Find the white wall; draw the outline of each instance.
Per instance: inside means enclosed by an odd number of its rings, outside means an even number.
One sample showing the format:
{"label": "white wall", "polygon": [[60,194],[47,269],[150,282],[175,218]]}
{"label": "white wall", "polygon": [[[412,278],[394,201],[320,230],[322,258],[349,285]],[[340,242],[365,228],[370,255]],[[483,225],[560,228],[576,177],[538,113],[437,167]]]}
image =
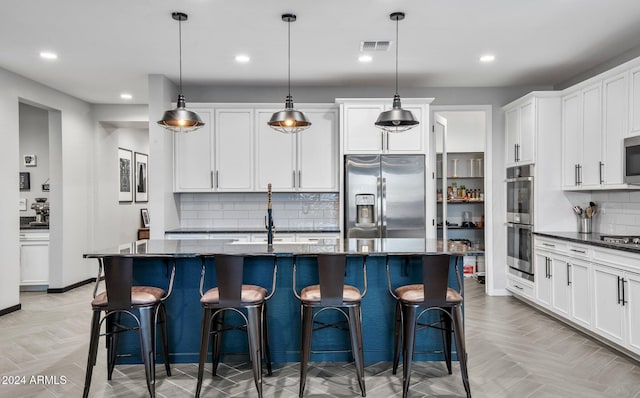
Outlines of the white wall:
{"label": "white wall", "polygon": [[[50,197],[51,205],[50,288],[63,287],[88,278],[94,273],[82,256],[86,248],[90,231],[90,216],[89,208],[91,177],[92,142],[91,129],[90,107],[87,103],[0,68],[0,84],[3,94],[0,98],[0,118],[3,122],[3,143],[0,149],[0,183],[6,187],[17,187],[19,169],[19,101],[30,103],[49,109],[50,131],[49,141],[51,156],[51,188]],[[0,252],[3,256],[2,269],[3,276],[0,280],[0,310],[19,304],[19,220],[16,216],[20,192],[16,189],[5,190],[0,198]]]}
{"label": "white wall", "polygon": [[[35,198],[49,198],[49,192],[42,192],[42,184],[46,182],[49,178],[49,118],[48,111],[27,104],[21,103],[19,106],[19,122],[20,172],[28,172],[30,177],[30,189],[25,191],[20,191],[20,197],[27,200],[27,210],[18,212],[20,217],[31,216],[36,216],[35,211],[31,209],[31,204],[35,202]],[[25,155],[36,155],[36,166],[25,167],[23,159]]]}
{"label": "white wall", "polygon": [[[437,114],[447,119],[447,152],[485,152],[485,137],[486,123],[485,112],[481,111],[438,111]],[[442,148],[441,135],[436,135],[436,148]]]}

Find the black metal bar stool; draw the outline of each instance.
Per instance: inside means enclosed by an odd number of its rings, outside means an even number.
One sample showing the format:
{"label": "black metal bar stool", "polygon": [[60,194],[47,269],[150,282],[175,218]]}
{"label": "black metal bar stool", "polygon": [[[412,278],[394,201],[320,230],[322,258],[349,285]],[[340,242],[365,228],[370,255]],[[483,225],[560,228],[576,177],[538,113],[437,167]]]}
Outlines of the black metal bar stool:
{"label": "black metal bar stool", "polygon": [[[319,284],[304,287],[298,294],[296,284],[296,256],[293,261],[293,291],[295,296],[301,303],[301,314],[302,320],[300,384],[299,396],[303,397],[306,381],[308,363],[311,355],[311,339],[314,326],[316,316],[323,311],[330,309],[337,310],[346,318],[348,323],[353,356],[355,364],[359,386],[363,397],[366,396],[364,377],[364,366],[362,336],[361,300],[367,293],[366,257],[362,255],[363,279],[363,291],[361,292],[357,287],[344,284],[347,255],[343,254],[318,254],[317,259]],[[320,328],[328,327],[323,324]],[[314,308],[319,310],[314,313]]]}
{"label": "black metal bar stool", "polygon": [[[458,267],[458,256],[455,260],[455,269],[460,292],[448,287],[448,279],[451,255],[442,254],[440,255],[422,255],[409,257],[419,257],[421,261],[422,283],[401,286],[393,289],[391,280],[388,256],[386,263],[386,268],[389,292],[396,299],[393,374],[396,374],[400,355],[400,346],[402,346],[403,364],[403,398],[408,396],[412,362],[415,350],[415,333],[419,328],[436,327],[442,330],[444,348],[443,352],[449,373],[451,375],[451,332],[454,335],[457,355],[459,360],[463,384],[468,398],[471,397],[467,366],[467,357],[461,306],[463,302],[462,285]],[[420,317],[431,310],[439,311],[441,326],[420,323]]]}
{"label": "black metal bar stool", "polygon": [[[156,324],[160,324],[163,356],[167,376],[171,375],[170,370],[166,326],[166,312],[163,302],[171,295],[175,274],[175,261],[172,256],[162,257],[168,262],[173,262],[167,291],[158,287],[142,286],[132,286],[133,264],[133,257],[100,257],[98,277],[93,294],[94,298],[91,304],[93,311],[91,326],[89,350],[83,397],[88,398],[93,370],[96,362],[101,325],[106,319],[106,338],[108,370],[108,380],[111,380],[117,357],[118,334],[127,331],[138,331],[140,341],[142,360],[144,364],[147,386],[151,397],[155,397],[155,364]],[[122,314],[127,314],[133,319],[134,325],[128,326],[121,323]],[[103,274],[106,291],[96,295]],[[101,319],[102,312],[106,313]]]}
{"label": "black metal bar stool", "polygon": [[[249,354],[252,364],[254,380],[258,392],[258,396],[262,398],[262,354],[266,360],[268,376],[272,374],[268,340],[267,306],[266,302],[276,291],[277,258],[273,255],[273,275],[271,291],[269,294],[266,288],[255,285],[243,284],[244,256],[236,255],[214,255],[202,257],[202,268],[200,284],[201,303],[203,308],[202,326],[197,384],[195,396],[200,396],[209,341],[211,336],[212,352],[212,373],[215,377],[220,358],[222,343],[222,333],[235,328],[224,326],[224,311],[233,311],[237,313],[243,318],[248,337]],[[208,258],[214,258],[217,286],[203,292],[204,287],[206,264]],[[213,332],[212,322],[215,326]],[[246,310],[246,315],[242,310]]]}

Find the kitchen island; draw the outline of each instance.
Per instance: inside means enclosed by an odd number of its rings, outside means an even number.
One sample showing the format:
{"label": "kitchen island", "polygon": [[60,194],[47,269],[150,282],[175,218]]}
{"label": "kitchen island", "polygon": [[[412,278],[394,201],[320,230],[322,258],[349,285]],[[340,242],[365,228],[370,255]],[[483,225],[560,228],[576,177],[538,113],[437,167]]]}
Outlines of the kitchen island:
{"label": "kitchen island", "polygon": [[[175,259],[177,267],[172,295],[166,302],[170,357],[172,362],[185,363],[197,363],[200,338],[201,311],[199,287],[203,256],[218,254],[236,254],[246,256],[245,273],[248,283],[271,287],[273,257],[277,260],[278,269],[275,293],[268,303],[271,356],[274,363],[295,362],[299,360],[300,337],[300,305],[292,293],[294,255],[300,272],[308,262],[315,262],[314,257],[321,253],[345,253],[349,255],[345,282],[362,288],[361,260],[366,257],[368,291],[362,302],[364,359],[368,363],[392,360],[394,315],[395,303],[388,291],[385,265],[388,257],[394,286],[411,283],[421,276],[420,266],[410,266],[411,262],[419,260],[410,256],[422,254],[452,254],[452,265],[459,256],[479,254],[453,242],[444,248],[441,241],[421,239],[323,239],[312,242],[283,242],[274,244],[271,251],[265,243],[224,240],[141,240],[110,249],[93,251],[84,255],[87,259],[117,256],[132,257],[134,261],[134,284],[167,287],[170,266],[159,256],[170,256]],[[312,350],[348,350],[350,346],[348,334],[334,328],[328,328],[313,334]],[[443,360],[441,333],[436,330],[425,330],[418,339],[416,351],[428,351],[415,356],[417,360]],[[223,361],[236,361],[247,356],[237,357],[234,353],[247,352],[245,332],[231,331],[224,335]],[[129,362],[139,362],[137,339],[133,336],[127,339],[123,338],[119,348],[121,353],[130,354]],[[349,361],[350,353],[314,353],[311,361]],[[462,279],[462,265],[450,268],[449,285],[458,290],[458,276]],[[298,288],[317,282],[312,275],[298,272],[297,280]],[[215,272],[207,267],[205,290],[215,285]],[[326,313],[324,320],[333,321],[338,314]],[[229,320],[235,322],[230,313]]]}

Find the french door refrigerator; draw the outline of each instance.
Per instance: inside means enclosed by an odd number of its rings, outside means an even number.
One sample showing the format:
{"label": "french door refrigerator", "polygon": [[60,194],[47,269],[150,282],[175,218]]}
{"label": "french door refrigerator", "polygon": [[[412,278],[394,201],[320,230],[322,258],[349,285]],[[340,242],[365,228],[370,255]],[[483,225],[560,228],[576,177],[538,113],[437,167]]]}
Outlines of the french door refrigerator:
{"label": "french door refrigerator", "polygon": [[421,155],[346,155],[345,160],[345,222],[346,238],[366,239],[379,238],[426,238],[425,173],[425,157]]}

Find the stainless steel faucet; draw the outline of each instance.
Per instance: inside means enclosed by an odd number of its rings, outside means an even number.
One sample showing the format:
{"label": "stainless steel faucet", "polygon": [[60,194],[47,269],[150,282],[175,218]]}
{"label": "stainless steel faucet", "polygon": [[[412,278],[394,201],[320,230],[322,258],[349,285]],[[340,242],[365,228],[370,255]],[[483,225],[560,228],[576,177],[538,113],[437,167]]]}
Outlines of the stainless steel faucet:
{"label": "stainless steel faucet", "polygon": [[265,226],[267,230],[267,236],[268,248],[271,249],[273,248],[273,236],[275,228],[273,221],[272,204],[272,185],[270,182],[268,185],[268,208],[267,212],[268,212],[267,216],[265,220]]}

